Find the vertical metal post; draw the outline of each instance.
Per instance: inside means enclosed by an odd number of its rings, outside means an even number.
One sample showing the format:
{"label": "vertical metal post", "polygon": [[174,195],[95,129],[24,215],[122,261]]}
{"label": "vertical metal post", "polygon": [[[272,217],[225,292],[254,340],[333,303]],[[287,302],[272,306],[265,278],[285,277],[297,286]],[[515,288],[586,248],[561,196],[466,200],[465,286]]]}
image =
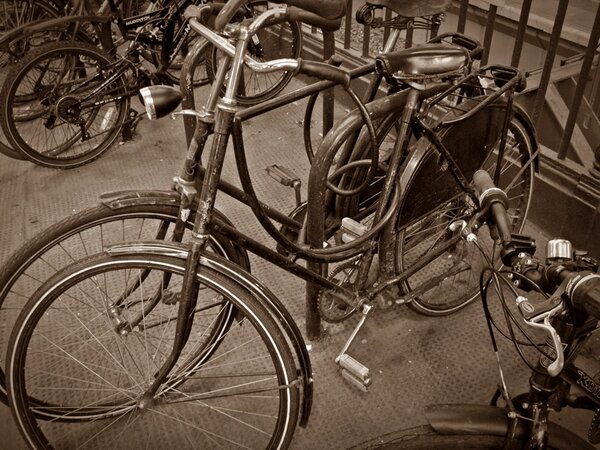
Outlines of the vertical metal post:
{"label": "vertical metal post", "polygon": [[[390,27],[388,26],[384,26],[383,42],[387,42],[388,38],[390,34]],[[392,10],[388,8],[385,8],[385,20],[386,22],[392,19]]]}
{"label": "vertical metal post", "polygon": [[521,11],[518,28],[515,38],[515,45],[513,50],[513,54],[511,60],[511,66],[518,67],[520,60],[521,53],[523,45],[524,38],[527,26],[528,18],[530,11],[532,0],[524,0]]}
{"label": "vertical metal post", "polygon": [[491,49],[491,44],[493,35],[494,27],[497,11],[497,6],[490,3],[490,7],[488,11],[486,26],[483,45],[484,51],[481,61],[481,65],[483,66],[487,64],[489,56]]}
{"label": "vertical metal post", "polygon": [[414,29],[412,26],[412,24],[410,24],[406,31],[405,46],[405,48],[409,48],[412,47],[413,43]]}
{"label": "vertical metal post", "polygon": [[461,0],[458,22],[457,27],[457,31],[460,33],[465,33],[467,14],[469,4],[469,0]]}
{"label": "vertical metal post", "polygon": [[594,79],[592,83],[592,88],[590,94],[590,103],[592,107],[592,111],[600,111],[600,68],[599,70],[600,65],[597,65],[595,72]]}
{"label": "vertical metal post", "polygon": [[569,0],[560,0],[558,6],[554,24],[547,52],[539,87],[535,97],[532,118],[534,125],[539,125],[539,123],[545,102],[545,96],[549,83],[555,57],[557,50]]}
{"label": "vertical metal post", "polygon": [[[323,91],[323,135],[324,137],[333,126],[334,116],[334,87]],[[329,31],[323,31],[323,58],[326,60],[333,56],[335,52],[335,44],[334,33]]]}
{"label": "vertical metal post", "polygon": [[345,20],[344,41],[344,48],[349,49],[351,45],[351,34],[352,20],[353,0],[347,0],[347,4]]}
{"label": "vertical metal post", "polygon": [[569,115],[567,119],[558,152],[558,159],[565,159],[576,121],[579,110],[579,106],[583,97],[586,86],[591,69],[594,57],[600,36],[600,5],[599,5],[587,48],[583,61],[576,88],[569,111]]}
{"label": "vertical metal post", "polygon": [[368,57],[369,55],[370,35],[370,28],[368,25],[364,25],[363,28],[363,37],[362,56],[364,57]]}

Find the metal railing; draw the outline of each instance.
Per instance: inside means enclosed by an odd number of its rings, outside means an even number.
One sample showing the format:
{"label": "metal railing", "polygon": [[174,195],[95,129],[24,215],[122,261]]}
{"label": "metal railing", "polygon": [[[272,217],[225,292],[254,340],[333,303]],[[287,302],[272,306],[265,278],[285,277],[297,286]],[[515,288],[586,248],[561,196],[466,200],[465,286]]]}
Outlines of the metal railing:
{"label": "metal railing", "polygon": [[[555,153],[555,157],[560,160],[571,158],[600,180],[600,135],[590,138],[586,149],[576,149],[573,156],[572,140],[574,133],[583,122],[591,124],[600,131],[600,122],[598,118],[600,107],[600,71],[598,67],[598,47],[600,36],[600,4],[599,2],[587,45],[576,44],[572,46],[578,54],[569,60],[577,60],[578,68],[576,85],[565,102],[568,113],[563,112],[557,126],[562,126],[560,142],[551,148]],[[527,91],[530,98],[526,106],[534,122],[539,128],[545,112],[549,90],[553,93],[553,73],[560,65],[558,51],[560,45],[564,44],[565,20],[570,0],[558,0],[551,31],[544,32],[545,54],[543,66],[530,74],[535,74],[534,88]],[[487,63],[499,23],[508,21],[502,14],[506,0],[471,1],[467,0],[454,0],[453,5],[448,14],[457,16],[456,31],[464,33],[471,16],[477,14],[484,28],[480,36],[471,36],[481,41],[485,49],[482,64]],[[364,3],[364,0],[348,0],[348,10],[342,30],[337,36],[336,48],[342,51],[349,50],[367,60],[379,50],[371,47],[372,35],[373,31],[367,26],[358,25],[353,16],[358,6]],[[532,28],[530,24],[532,0],[522,0],[517,22],[511,18],[511,33],[514,37],[510,65],[520,67],[526,34]],[[407,29],[405,37],[405,46],[410,47],[413,42],[413,29]],[[390,30],[384,27],[382,40],[386,39]],[[386,10],[384,19],[390,19],[392,11]],[[353,35],[358,31],[359,39],[353,39]],[[329,54],[331,54],[331,44],[327,44]],[[551,2],[544,5],[552,8]],[[535,30],[539,36],[541,30]]]}

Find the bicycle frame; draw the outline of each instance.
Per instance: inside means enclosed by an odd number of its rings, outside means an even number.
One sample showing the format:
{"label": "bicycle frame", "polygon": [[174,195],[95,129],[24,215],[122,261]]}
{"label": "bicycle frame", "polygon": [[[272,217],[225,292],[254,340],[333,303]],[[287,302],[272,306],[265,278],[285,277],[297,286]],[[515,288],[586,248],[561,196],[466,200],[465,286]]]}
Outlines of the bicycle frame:
{"label": "bicycle frame", "polygon": [[[289,241],[269,220],[275,219],[294,229],[304,229],[302,224],[260,203],[253,189],[245,158],[242,133],[242,121],[329,88],[336,84],[335,78],[317,83],[241,111],[236,108],[235,96],[244,63],[256,71],[301,70],[298,61],[283,59],[259,64],[246,54],[248,43],[256,31],[272,17],[285,17],[283,8],[273,8],[262,14],[249,25],[229,30],[235,34],[236,46],[192,18],[189,23],[206,41],[197,42],[186,59],[182,77],[188,84],[191,80],[190,61],[196,61],[209,43],[221,50],[224,55],[204,108],[200,111],[185,110],[181,113],[197,118],[197,125],[187,153],[183,172],[175,180],[175,187],[182,196],[180,217],[187,217],[193,201],[198,197],[198,208],[189,248],[178,316],[178,329],[170,359],[164,364],[147,393],[149,398],[154,394],[175,363],[178,353],[186,342],[192,326],[197,286],[194,275],[198,268],[210,231],[216,230],[240,243],[243,247],[309,282],[307,291],[323,288],[335,290],[357,309],[376,294],[366,288],[359,293],[337,285],[321,275],[321,263],[340,261],[359,254],[373,255],[376,248],[377,237],[397,213],[400,198],[393,171],[386,173],[388,181],[382,190],[376,224],[369,232],[352,242],[332,249],[322,247],[323,237],[310,235],[314,226],[310,203],[307,215],[306,240],[312,246],[308,247]],[[344,142],[346,137],[360,131],[366,114],[374,121],[398,111],[404,111],[404,127],[398,137],[398,142],[405,142],[406,133],[420,102],[427,98],[441,99],[444,95],[461,87],[450,82],[440,82],[425,90],[409,89],[403,90],[367,104],[365,114],[360,111],[351,113],[326,137],[323,147],[331,150],[322,152],[324,164],[312,165],[310,179],[327,179],[327,171],[336,149],[335,142]],[[287,258],[232,228],[213,219],[212,212],[217,193],[221,189],[251,207],[259,222],[270,235],[293,254],[293,258]],[[230,135],[232,139],[243,191],[221,182],[221,172]],[[410,271],[383,283],[390,285],[408,277],[429,262],[431,257],[418,263]],[[206,168],[201,167],[201,159],[207,138],[211,133],[213,138]],[[452,171],[464,192],[472,196],[459,167],[455,167]],[[497,96],[490,96],[491,101],[514,87],[516,81],[512,80],[499,90]],[[356,77],[374,70],[372,65],[351,72],[351,77]],[[448,156],[449,165],[456,164],[440,142],[435,143],[442,155]],[[229,70],[229,77],[225,94],[219,102],[219,93]],[[306,269],[294,261],[297,256],[309,261]],[[323,233],[321,217],[314,217],[317,227]],[[310,192],[309,180],[309,197],[320,205],[319,197]],[[419,123],[420,128],[427,129],[423,123]]]}

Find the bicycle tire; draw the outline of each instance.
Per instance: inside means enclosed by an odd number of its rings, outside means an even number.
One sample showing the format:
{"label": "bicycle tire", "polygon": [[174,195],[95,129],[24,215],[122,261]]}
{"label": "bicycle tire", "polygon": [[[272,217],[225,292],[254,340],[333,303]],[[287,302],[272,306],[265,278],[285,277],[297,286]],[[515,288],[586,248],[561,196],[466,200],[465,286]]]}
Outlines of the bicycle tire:
{"label": "bicycle tire", "polygon": [[[183,63],[192,46],[202,37],[195,32],[191,32],[182,43],[177,53],[174,58],[168,65],[162,63],[163,53],[163,46],[160,44],[146,46],[150,51],[150,60],[155,67],[162,67],[161,71],[157,73],[167,84],[181,85],[180,74]],[[203,59],[196,67],[193,77],[193,86],[198,87],[208,83],[208,78],[206,74],[206,67]],[[171,17],[172,23],[164,27],[169,29],[172,25],[172,36],[166,40],[173,42],[174,38],[182,29],[186,22],[182,14]],[[206,3],[205,0],[195,0],[190,4],[199,5]],[[153,9],[163,8],[165,4],[155,3]],[[159,36],[157,40],[161,42],[166,38]],[[162,33],[166,32],[163,28]]]}
{"label": "bicycle tire", "polygon": [[[0,38],[14,29],[31,21],[59,17],[61,14],[60,5],[46,0],[37,0],[33,1],[27,0],[9,0],[0,2]],[[7,43],[0,51],[0,84],[4,83],[8,72],[17,62],[23,58],[28,49],[41,45],[36,41],[32,41],[29,39],[24,41],[20,40],[18,43]],[[0,153],[11,158],[21,160],[26,159],[20,152],[12,147],[0,129]],[[23,10],[31,5],[32,9],[24,12]]]}
{"label": "bicycle tire", "polygon": [[[420,258],[432,254],[451,238],[452,233],[448,229],[449,223],[461,219],[469,219],[477,210],[461,192],[455,191],[451,196],[446,193],[458,187],[438,153],[426,139],[421,139],[417,149],[408,159],[400,183],[403,194],[397,223],[396,252],[396,273],[400,274],[411,267]],[[433,316],[450,314],[466,306],[478,296],[480,270],[485,264],[477,249],[460,240],[449,249],[430,261],[426,266],[402,283],[402,290],[409,293],[428,281],[438,279],[439,283],[428,290],[412,296],[408,306],[420,313]],[[512,182],[516,174],[519,178],[507,192],[509,203],[508,213],[512,221],[512,231],[516,233],[521,231],[527,216],[533,190],[534,167],[532,156],[535,152],[535,144],[527,130],[517,117],[513,117],[510,123],[498,188],[506,189]],[[459,122],[446,130],[442,138],[449,142],[448,148],[468,180],[478,168],[482,168],[493,174],[496,163],[495,157],[497,150],[492,149],[483,162],[481,149],[486,145],[486,126],[493,123],[495,114],[504,114],[505,106],[493,104],[483,110],[471,121]],[[493,244],[485,225],[477,231],[480,243],[489,249],[496,263],[499,257],[498,247]],[[469,144],[456,145],[466,134],[470,129]],[[478,137],[472,130],[481,130],[483,134]],[[523,165],[527,167],[518,174]]]}
{"label": "bicycle tire", "polygon": [[[166,343],[174,334],[173,324],[169,322],[168,302],[160,302],[136,332],[145,334],[136,340],[114,333],[114,322],[108,320],[108,327],[100,326],[103,304],[110,298],[121,295],[123,282],[140,271],[152,271],[143,282],[157,280],[158,291],[163,292],[163,271],[173,283],[180,281],[185,271],[185,260],[174,257],[150,254],[96,255],[75,264],[58,273],[41,287],[22,312],[12,334],[8,366],[10,403],[18,427],[28,443],[35,448],[61,448],[67,446],[103,448],[210,448],[220,444],[227,446],[240,441],[250,448],[284,448],[289,444],[296,425],[299,408],[299,391],[294,384],[297,374],[293,354],[276,320],[251,292],[203,259],[196,277],[201,284],[199,305],[214,305],[213,298],[206,298],[214,291],[216,301],[233,304],[241,314],[222,339],[212,358],[189,367],[178,363],[154,398],[146,400],[144,408],[139,408],[139,402],[169,349]],[[37,421],[36,405],[30,405],[33,392],[42,394],[52,403],[58,399],[70,411],[80,406],[79,413],[91,411],[91,418],[77,422],[68,420]],[[196,312],[193,331],[181,354],[193,356],[193,341],[202,337]],[[148,339],[151,317],[160,317],[157,327],[173,326],[159,331],[155,342]],[[45,352],[46,344],[56,337],[50,348],[60,348],[59,353]],[[84,313],[85,304],[91,305],[91,317]],[[116,392],[110,396],[102,391],[114,387]],[[98,328],[100,335],[89,337]],[[74,328],[67,327],[72,319]],[[46,354],[40,359],[38,351]]]}
{"label": "bicycle tire", "polygon": [[[115,61],[105,52],[93,45],[80,42],[53,42],[39,48],[27,56],[8,76],[2,88],[1,94],[5,100],[0,111],[0,121],[5,134],[10,143],[31,161],[44,167],[68,169],[89,163],[105,152],[118,136],[129,111],[129,99],[125,80],[121,76],[97,92],[93,92]],[[27,101],[29,95],[34,95],[33,100]],[[65,61],[69,61],[69,66],[65,67]]]}
{"label": "bicycle tire", "polygon": [[[258,60],[263,61],[284,58],[298,59],[302,50],[302,38],[301,25],[293,20],[261,29],[257,34],[260,43],[258,47],[249,47],[249,54]],[[274,97],[286,87],[295,74],[290,71],[270,73],[255,73],[244,65],[243,92],[239,92],[235,98],[240,105],[248,106],[260,103]],[[213,83],[218,66],[219,58],[219,50],[212,46],[207,51],[205,58],[206,68],[206,74],[209,82]],[[247,2],[249,10],[256,16],[268,7],[268,2],[261,0]]]}
{"label": "bicycle tire", "polygon": [[[412,450],[459,449],[467,450],[470,449],[474,450],[495,449],[500,450],[504,448],[505,440],[504,436],[499,436],[483,434],[438,434],[431,426],[427,425],[409,429],[383,436],[374,442],[373,441],[360,445],[361,450],[391,450],[395,449]],[[558,450],[566,448],[553,446],[552,434],[550,434],[550,441],[548,450]],[[519,441],[525,445],[525,441],[519,439]]]}
{"label": "bicycle tire", "polygon": [[[81,211],[60,221],[38,234],[13,253],[7,260],[0,271],[0,361],[5,362],[8,340],[12,326],[26,300],[31,297],[39,286],[62,268],[75,261],[101,251],[107,246],[125,241],[145,239],[150,240],[159,239],[172,240],[172,226],[177,220],[179,208],[175,203],[158,203],[154,201],[115,209],[102,204]],[[212,234],[209,242],[208,249],[228,259],[249,272],[250,268],[247,258],[231,241]],[[4,368],[4,363],[0,368],[0,401],[7,403]],[[195,212],[191,213],[186,225],[188,230],[192,228]],[[226,219],[217,212],[221,221]]]}

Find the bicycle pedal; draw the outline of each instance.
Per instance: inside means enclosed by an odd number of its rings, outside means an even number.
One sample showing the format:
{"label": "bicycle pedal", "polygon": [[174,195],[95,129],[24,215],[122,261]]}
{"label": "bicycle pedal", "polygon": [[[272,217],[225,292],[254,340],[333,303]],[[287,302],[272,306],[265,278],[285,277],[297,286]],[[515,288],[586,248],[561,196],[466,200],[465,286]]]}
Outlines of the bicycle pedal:
{"label": "bicycle pedal", "polygon": [[294,187],[296,183],[300,183],[300,178],[294,174],[291,170],[285,167],[274,164],[265,168],[267,174],[284,186]]}
{"label": "bicycle pedal", "polygon": [[337,362],[341,368],[341,373],[344,378],[360,389],[366,392],[372,381],[369,368],[347,354],[342,354],[339,358]]}
{"label": "bicycle pedal", "polygon": [[274,164],[265,168],[267,174],[284,186],[288,186],[294,188],[295,194],[296,206],[298,207],[302,204],[301,197],[301,181],[299,177],[293,173],[290,169]]}
{"label": "bicycle pedal", "polygon": [[368,229],[365,225],[348,217],[344,217],[341,222],[342,240],[345,244],[352,241],[366,233]]}

